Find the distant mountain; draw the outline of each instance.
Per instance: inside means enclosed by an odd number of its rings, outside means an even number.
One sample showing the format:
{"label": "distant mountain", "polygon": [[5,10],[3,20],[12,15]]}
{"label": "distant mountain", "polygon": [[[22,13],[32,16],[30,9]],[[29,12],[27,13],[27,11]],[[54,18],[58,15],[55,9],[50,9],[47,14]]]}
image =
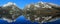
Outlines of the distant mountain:
{"label": "distant mountain", "polygon": [[3,10],[0,10],[2,14],[1,13],[2,16],[0,17],[4,19],[2,20],[5,20],[9,22],[15,21],[15,19],[21,15],[22,15],[22,10],[17,7],[15,3],[9,2],[8,3],[3,5],[1,8]]}
{"label": "distant mountain", "polygon": [[45,2],[40,2],[36,3],[33,3],[25,6],[24,10],[23,8],[24,14],[24,15],[27,19],[33,21],[31,22],[37,21],[42,23],[45,22],[50,22],[55,21],[59,19],[60,19],[60,6],[56,4]]}

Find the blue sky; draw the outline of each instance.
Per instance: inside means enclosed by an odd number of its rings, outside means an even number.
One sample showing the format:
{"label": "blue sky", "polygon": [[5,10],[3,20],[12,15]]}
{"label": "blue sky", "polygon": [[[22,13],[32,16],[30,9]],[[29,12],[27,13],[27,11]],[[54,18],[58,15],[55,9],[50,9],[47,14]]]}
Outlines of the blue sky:
{"label": "blue sky", "polygon": [[0,6],[1,6],[9,2],[11,2],[16,3],[16,4],[19,8],[23,9],[25,5],[27,5],[31,3],[36,3],[41,1],[45,2],[49,2],[60,5],[60,0],[0,0]]}

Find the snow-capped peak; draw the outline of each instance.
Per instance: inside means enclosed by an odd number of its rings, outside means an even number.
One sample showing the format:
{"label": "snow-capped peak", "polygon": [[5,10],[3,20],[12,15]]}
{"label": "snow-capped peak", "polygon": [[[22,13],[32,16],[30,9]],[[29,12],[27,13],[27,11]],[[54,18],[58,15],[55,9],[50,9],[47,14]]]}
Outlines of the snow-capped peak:
{"label": "snow-capped peak", "polygon": [[14,5],[17,5],[15,3],[9,2],[8,3],[3,5],[3,7]]}

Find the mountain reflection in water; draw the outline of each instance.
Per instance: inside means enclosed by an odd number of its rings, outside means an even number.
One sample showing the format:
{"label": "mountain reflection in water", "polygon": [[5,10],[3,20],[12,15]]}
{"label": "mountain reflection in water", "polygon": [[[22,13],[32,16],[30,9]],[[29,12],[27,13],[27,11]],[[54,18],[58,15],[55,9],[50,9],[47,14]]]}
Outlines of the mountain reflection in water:
{"label": "mountain reflection in water", "polygon": [[[39,24],[38,22],[34,22],[32,23],[31,21],[27,20],[26,19],[24,16],[21,16],[17,18],[15,22],[11,22],[9,23],[8,22],[1,19],[0,22],[0,24]],[[60,24],[60,20],[57,20],[52,22],[42,23],[43,24]]]}

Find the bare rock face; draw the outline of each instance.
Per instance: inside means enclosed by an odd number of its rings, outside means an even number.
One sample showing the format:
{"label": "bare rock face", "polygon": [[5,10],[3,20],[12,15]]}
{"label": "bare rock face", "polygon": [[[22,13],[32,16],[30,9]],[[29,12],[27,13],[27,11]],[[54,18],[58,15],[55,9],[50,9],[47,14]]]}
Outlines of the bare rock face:
{"label": "bare rock face", "polygon": [[5,20],[9,22],[15,21],[15,19],[21,15],[22,15],[22,10],[17,7],[15,3],[9,2],[8,3],[4,5],[1,7],[0,8],[0,18],[4,18],[2,19]]}
{"label": "bare rock face", "polygon": [[53,19],[57,20],[55,19],[60,17],[60,9],[59,11],[60,7],[60,6],[59,6],[55,4],[43,2],[40,2],[36,4],[31,4],[26,6],[23,10],[24,13],[23,14],[27,19],[33,21],[31,22],[37,21],[42,23],[45,22],[49,22]]}

